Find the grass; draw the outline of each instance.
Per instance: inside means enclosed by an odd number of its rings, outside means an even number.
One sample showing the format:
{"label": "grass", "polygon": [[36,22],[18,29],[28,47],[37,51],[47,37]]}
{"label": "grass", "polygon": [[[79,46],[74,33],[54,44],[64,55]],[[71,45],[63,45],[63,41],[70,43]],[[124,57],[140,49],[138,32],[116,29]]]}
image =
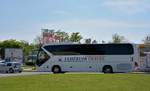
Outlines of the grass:
{"label": "grass", "polygon": [[150,74],[51,74],[49,75],[42,75],[26,76],[10,77],[6,77],[0,78],[0,91],[150,91]]}

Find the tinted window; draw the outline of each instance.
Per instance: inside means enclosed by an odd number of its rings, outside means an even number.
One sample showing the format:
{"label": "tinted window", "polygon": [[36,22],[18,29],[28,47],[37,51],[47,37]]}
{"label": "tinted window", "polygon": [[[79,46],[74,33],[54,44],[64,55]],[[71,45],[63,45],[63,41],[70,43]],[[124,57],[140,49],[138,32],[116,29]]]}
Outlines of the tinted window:
{"label": "tinted window", "polygon": [[12,66],[12,64],[11,63],[7,63],[7,66]]}
{"label": "tinted window", "polygon": [[128,44],[76,44],[74,45],[57,45],[45,46],[44,48],[50,52],[55,55],[126,55],[133,54],[133,49],[132,45]]}

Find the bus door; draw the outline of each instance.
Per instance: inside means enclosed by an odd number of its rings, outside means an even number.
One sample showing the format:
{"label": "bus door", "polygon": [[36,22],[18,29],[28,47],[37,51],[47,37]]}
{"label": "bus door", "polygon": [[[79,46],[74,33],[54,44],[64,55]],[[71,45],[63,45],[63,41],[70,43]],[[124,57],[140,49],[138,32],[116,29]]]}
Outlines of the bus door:
{"label": "bus door", "polygon": [[36,65],[40,67],[41,66],[46,62],[49,60],[50,56],[44,51],[42,50],[44,49],[40,49],[38,53],[37,58]]}

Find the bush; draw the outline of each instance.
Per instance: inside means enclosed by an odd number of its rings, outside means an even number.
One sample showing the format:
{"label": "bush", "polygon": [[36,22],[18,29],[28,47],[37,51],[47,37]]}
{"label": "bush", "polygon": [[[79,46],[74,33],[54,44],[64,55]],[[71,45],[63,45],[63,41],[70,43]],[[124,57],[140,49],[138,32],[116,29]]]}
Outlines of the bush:
{"label": "bush", "polygon": [[32,62],[26,62],[25,64],[29,66],[34,66],[34,63]]}

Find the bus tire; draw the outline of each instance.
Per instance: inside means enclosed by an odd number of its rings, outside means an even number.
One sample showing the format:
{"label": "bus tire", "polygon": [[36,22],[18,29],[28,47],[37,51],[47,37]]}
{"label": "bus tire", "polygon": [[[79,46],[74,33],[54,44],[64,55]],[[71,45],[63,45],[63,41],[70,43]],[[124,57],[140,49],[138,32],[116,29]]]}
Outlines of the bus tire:
{"label": "bus tire", "polygon": [[14,71],[11,67],[9,70],[10,73],[14,73]]}
{"label": "bus tire", "polygon": [[52,67],[52,71],[54,74],[59,73],[61,73],[61,69],[60,66],[56,65]]}
{"label": "bus tire", "polygon": [[111,66],[109,65],[107,65],[103,67],[103,72],[106,73],[113,73],[113,70]]}

